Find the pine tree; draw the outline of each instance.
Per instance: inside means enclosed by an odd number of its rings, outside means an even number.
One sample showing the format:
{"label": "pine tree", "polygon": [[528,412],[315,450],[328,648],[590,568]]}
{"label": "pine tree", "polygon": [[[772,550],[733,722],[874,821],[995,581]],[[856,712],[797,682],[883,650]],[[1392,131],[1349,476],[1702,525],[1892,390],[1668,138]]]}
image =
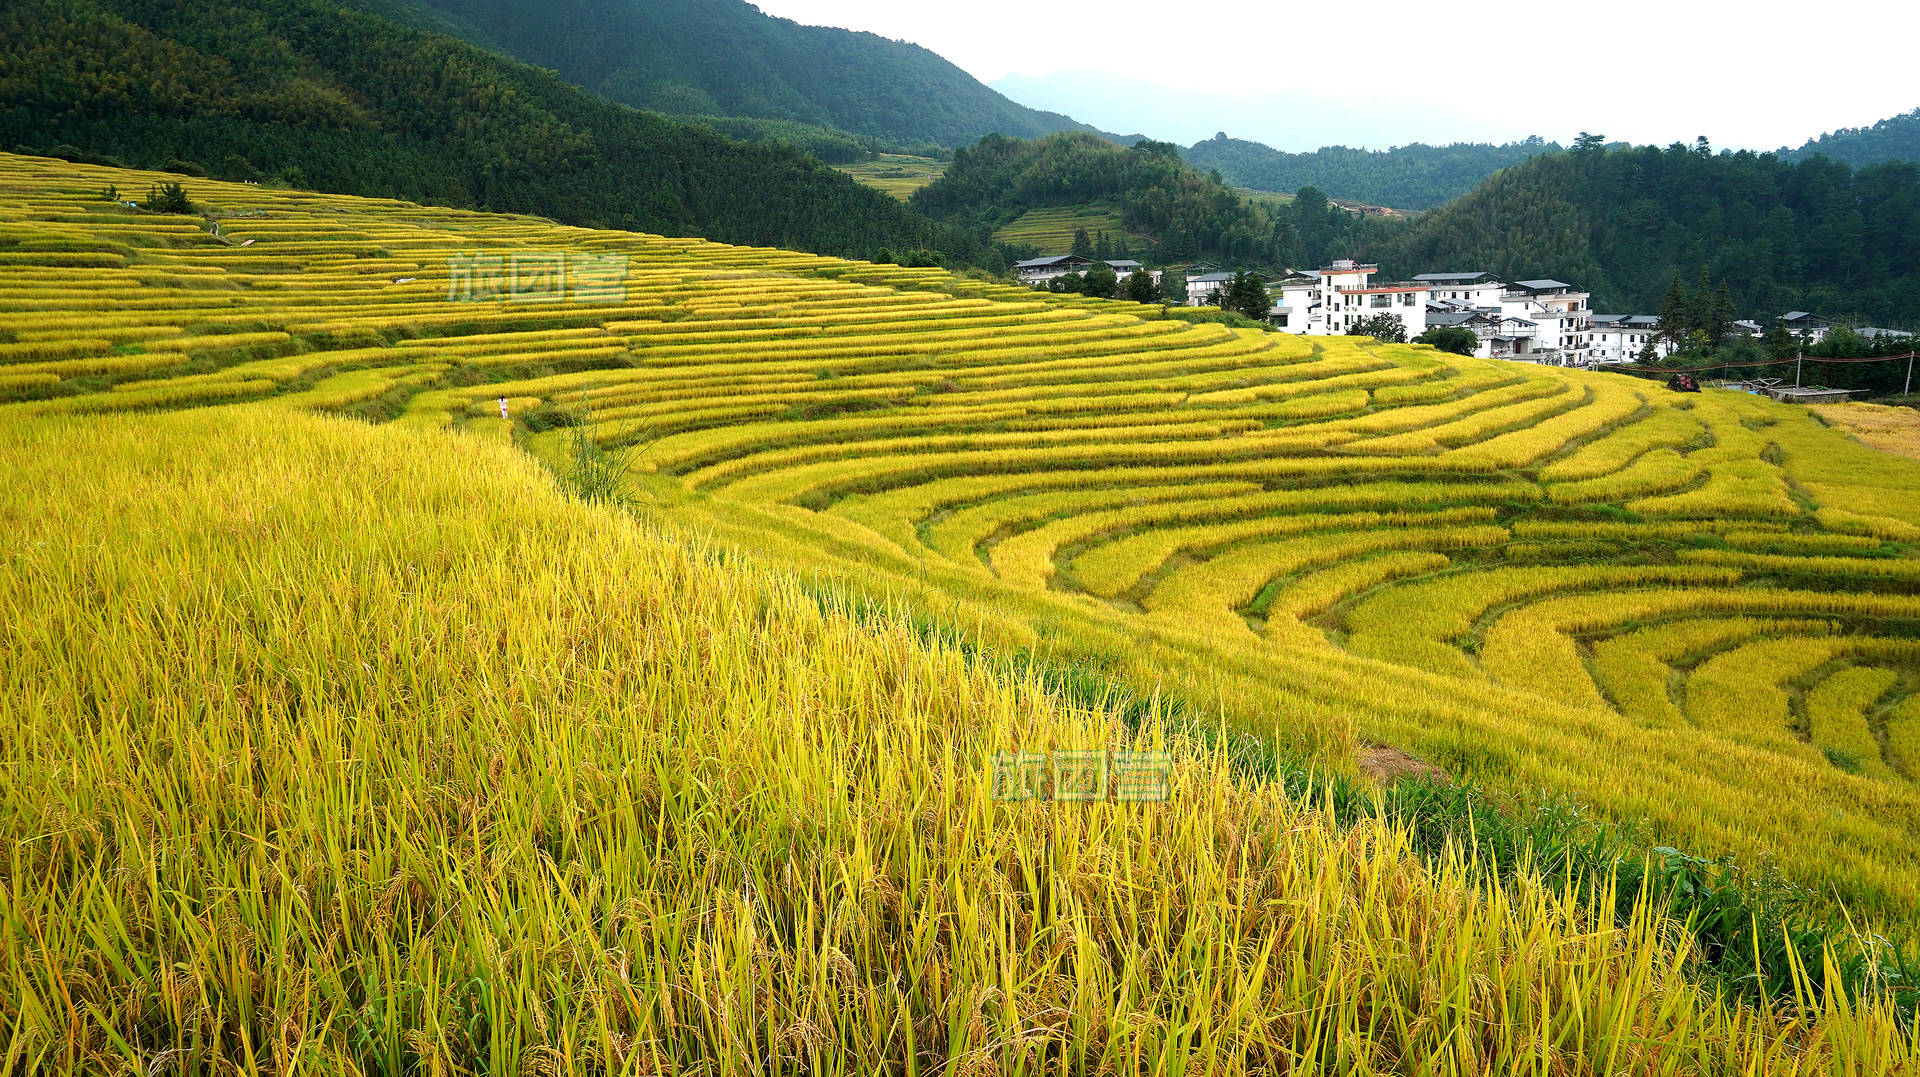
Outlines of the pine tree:
{"label": "pine tree", "polygon": [[1715,288],[1709,309],[1710,317],[1706,326],[1711,346],[1717,347],[1731,335],[1733,327],[1734,302],[1730,286],[1722,279]]}
{"label": "pine tree", "polygon": [[1260,277],[1250,271],[1242,270],[1236,272],[1233,278],[1219,293],[1219,304],[1223,310],[1241,314],[1255,320],[1265,320],[1271,312],[1271,300]]}
{"label": "pine tree", "polygon": [[1676,275],[1670,283],[1661,304],[1659,312],[1659,334],[1672,343],[1676,349],[1685,349],[1689,344],[1692,327],[1692,306],[1686,287]]}
{"label": "pine tree", "polygon": [[1798,354],[1799,344],[1781,320],[1776,318],[1769,327],[1763,341],[1763,348],[1769,357],[1775,359],[1790,358]]}

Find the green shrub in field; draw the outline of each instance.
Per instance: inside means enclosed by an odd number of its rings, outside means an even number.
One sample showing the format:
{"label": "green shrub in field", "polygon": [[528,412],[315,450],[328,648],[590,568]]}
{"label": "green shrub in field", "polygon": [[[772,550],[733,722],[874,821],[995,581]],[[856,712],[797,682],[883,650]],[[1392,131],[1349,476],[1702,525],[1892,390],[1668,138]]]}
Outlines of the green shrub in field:
{"label": "green shrub in field", "polygon": [[141,207],[150,212],[172,214],[194,214],[200,210],[190,199],[183,185],[178,182],[168,182],[150,188],[147,198],[141,202]]}

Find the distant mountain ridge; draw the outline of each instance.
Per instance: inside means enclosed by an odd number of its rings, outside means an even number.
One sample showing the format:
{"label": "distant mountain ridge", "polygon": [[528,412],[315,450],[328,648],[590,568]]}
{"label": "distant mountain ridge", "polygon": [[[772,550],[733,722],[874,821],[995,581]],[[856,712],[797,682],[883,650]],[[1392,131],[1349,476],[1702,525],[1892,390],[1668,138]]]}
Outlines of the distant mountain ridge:
{"label": "distant mountain ridge", "polygon": [[1358,217],[1309,194],[1279,206],[1258,205],[1182,160],[1174,144],[1144,140],[1125,148],[1087,133],[1062,133],[1034,141],[991,136],[972,147],[961,149],[939,179],[915,192],[909,203],[936,221],[979,234],[1000,229],[1039,209],[1072,207],[1087,216],[1106,215],[1123,235],[1145,239],[1149,248],[1131,247],[1133,256],[1159,264],[1178,264],[1199,258],[1231,265],[1273,268],[1314,263],[1344,254],[1360,236],[1404,222]]}
{"label": "distant mountain ridge", "polygon": [[743,0],[548,0],[533,6],[521,0],[358,0],[362,5],[387,10],[411,6],[420,24],[454,31],[470,41],[556,72],[564,79],[609,100],[666,114],[790,121],[882,140],[898,147],[965,145],[991,132],[1026,137],[1090,128],[1066,116],[1018,105],[926,48],[869,33],[805,25],[765,14]]}
{"label": "distant mountain ridge", "polygon": [[328,0],[15,0],[0,8],[0,146],[78,159],[281,182],[289,186],[545,216],[574,223],[866,257],[938,249],[966,261],[968,241],[798,151],[747,144],[598,99],[544,71],[497,56],[453,37],[430,33]]}
{"label": "distant mountain ridge", "polygon": [[1503,144],[1459,143],[1441,146],[1413,143],[1382,152],[1331,145],[1308,153],[1287,153],[1253,141],[1231,138],[1224,133],[1183,150],[1186,160],[1204,170],[1217,170],[1234,186],[1289,193],[1311,185],[1332,197],[1400,209],[1427,210],[1465,194],[1495,172],[1541,154],[1556,152],[1563,148],[1537,136],[1520,142]]}
{"label": "distant mountain ridge", "polygon": [[1780,155],[1791,160],[1802,160],[1817,154],[1858,167],[1890,161],[1920,161],[1920,107],[1912,111],[1882,120],[1866,127],[1838,129],[1808,141],[1796,149],[1781,148]]}

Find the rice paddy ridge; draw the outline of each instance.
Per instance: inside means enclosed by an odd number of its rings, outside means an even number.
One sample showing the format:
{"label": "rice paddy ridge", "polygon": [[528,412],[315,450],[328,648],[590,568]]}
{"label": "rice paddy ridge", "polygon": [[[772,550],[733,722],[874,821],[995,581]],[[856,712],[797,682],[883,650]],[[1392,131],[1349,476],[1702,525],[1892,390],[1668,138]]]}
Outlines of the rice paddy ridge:
{"label": "rice paddy ridge", "polygon": [[[0,155],[0,392],[4,416],[191,408],[239,401],[361,414],[416,429],[515,440],[565,471],[572,421],[631,463],[630,491],[663,515],[814,573],[922,598],[966,621],[984,642],[1089,663],[1143,694],[1173,692],[1339,769],[1366,744],[1389,744],[1516,797],[1566,793],[1655,840],[1775,863],[1791,879],[1895,919],[1920,910],[1920,761],[1915,756],[1920,624],[1920,466],[1857,444],[1804,411],[1728,393],[1681,397],[1618,376],[1527,367],[1347,338],[1303,338],[1166,319],[1159,308],[1059,296],[944,273],[368,200],[191,181],[219,225],[128,212],[98,194],[174,178]],[[453,257],[615,253],[627,259],[624,296],[566,302],[449,302]],[[1663,627],[1698,626],[1700,645],[1675,652]],[[1819,658],[1778,672],[1748,667],[1787,652]]]}

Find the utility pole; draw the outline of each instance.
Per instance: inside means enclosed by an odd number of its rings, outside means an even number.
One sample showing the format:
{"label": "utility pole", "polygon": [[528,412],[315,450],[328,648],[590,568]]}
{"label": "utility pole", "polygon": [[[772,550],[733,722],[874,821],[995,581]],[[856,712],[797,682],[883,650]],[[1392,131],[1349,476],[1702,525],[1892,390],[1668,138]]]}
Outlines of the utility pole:
{"label": "utility pole", "polygon": [[1796,359],[1796,373],[1795,388],[1798,389],[1801,385],[1801,368],[1804,357],[1804,338],[1802,336]]}
{"label": "utility pole", "polygon": [[1911,395],[1912,391],[1912,380],[1915,354],[1911,349],[1908,357],[1909,363],[1903,395]]}

